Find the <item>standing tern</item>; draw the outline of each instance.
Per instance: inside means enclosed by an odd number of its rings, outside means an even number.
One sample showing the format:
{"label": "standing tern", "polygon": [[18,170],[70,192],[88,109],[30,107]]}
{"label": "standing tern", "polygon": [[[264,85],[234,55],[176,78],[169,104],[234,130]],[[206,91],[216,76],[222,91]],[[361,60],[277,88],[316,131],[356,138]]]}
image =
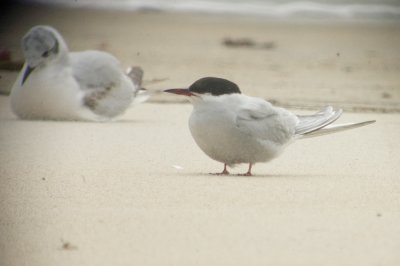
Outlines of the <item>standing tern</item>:
{"label": "standing tern", "polygon": [[62,36],[53,27],[40,25],[30,29],[22,39],[22,51],[25,58],[25,63],[21,72],[14,84],[11,91],[11,108],[16,115],[23,119],[81,120],[96,121],[107,121],[123,114],[128,107],[132,105],[136,97],[140,92],[141,81],[143,73],[139,67],[130,68],[126,74],[121,70],[119,61],[109,53],[93,50],[77,52],[70,52]]}
{"label": "standing tern", "polygon": [[187,89],[169,89],[164,92],[187,96],[193,106],[193,110],[189,119],[189,127],[194,140],[203,152],[213,159],[224,164],[224,168],[220,175],[228,175],[227,166],[243,163],[249,164],[248,171],[243,176],[252,176],[252,166],[256,163],[269,161],[279,155],[289,143],[299,138],[317,136],[363,126],[376,121],[369,121],[357,123],[330,125],[340,117],[342,110],[329,106],[312,115],[296,115],[283,108],[276,107],[262,99],[243,95],[236,84],[226,79],[211,77],[205,77],[196,81]]}

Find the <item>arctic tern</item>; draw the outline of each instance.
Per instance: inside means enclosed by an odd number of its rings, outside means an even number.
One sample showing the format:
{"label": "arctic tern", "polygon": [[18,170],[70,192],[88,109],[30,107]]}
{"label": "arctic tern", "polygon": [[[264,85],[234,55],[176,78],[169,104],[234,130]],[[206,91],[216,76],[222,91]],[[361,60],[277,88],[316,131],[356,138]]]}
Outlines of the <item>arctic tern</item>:
{"label": "arctic tern", "polygon": [[244,163],[250,164],[248,170],[243,176],[252,176],[252,166],[256,163],[269,161],[279,155],[289,143],[297,139],[322,135],[362,126],[375,122],[374,120],[358,123],[331,125],[342,115],[342,110],[328,106],[316,113],[309,115],[296,115],[283,108],[277,107],[262,99],[243,95],[236,84],[228,80],[214,77],[205,77],[194,82],[189,88],[164,90],[166,92],[186,96],[193,105],[193,110],[189,119],[189,127],[194,140],[203,152],[211,158],[224,164],[223,172],[217,174],[228,175],[227,166]]}
{"label": "arctic tern", "polygon": [[23,119],[81,120],[98,121],[107,121],[121,115],[136,100],[140,101],[144,97],[137,97],[141,92],[141,82],[143,71],[138,67],[129,68],[129,73],[125,73],[121,70],[119,61],[111,54],[101,51],[92,50],[77,52],[70,52],[62,36],[53,27],[40,25],[30,29],[22,39],[22,49],[25,59],[25,63],[21,72],[13,86],[10,97],[12,110],[19,117]]}

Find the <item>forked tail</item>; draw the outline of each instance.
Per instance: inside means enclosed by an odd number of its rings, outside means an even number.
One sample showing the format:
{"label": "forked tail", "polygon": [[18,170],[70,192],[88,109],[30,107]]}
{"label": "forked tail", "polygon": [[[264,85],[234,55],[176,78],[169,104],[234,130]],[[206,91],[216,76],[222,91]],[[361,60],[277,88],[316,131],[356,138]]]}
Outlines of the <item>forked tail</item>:
{"label": "forked tail", "polygon": [[322,110],[314,114],[310,115],[298,115],[299,123],[296,127],[295,133],[300,137],[312,137],[324,135],[338,132],[363,126],[376,122],[374,120],[356,123],[351,123],[332,125],[342,114],[342,109],[333,109],[330,105]]}

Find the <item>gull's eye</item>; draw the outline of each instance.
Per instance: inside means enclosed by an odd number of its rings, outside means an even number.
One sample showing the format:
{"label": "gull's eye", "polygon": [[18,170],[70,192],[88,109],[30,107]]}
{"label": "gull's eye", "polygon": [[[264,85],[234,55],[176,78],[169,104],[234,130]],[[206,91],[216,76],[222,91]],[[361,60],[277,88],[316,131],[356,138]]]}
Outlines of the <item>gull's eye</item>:
{"label": "gull's eye", "polygon": [[49,55],[49,51],[45,51],[42,55],[42,57],[48,57]]}

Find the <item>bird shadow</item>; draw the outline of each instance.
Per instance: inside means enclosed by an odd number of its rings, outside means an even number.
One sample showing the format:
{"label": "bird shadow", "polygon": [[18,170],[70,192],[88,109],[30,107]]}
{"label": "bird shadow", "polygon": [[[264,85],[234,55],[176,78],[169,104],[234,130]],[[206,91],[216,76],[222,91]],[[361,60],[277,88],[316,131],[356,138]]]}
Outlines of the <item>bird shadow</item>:
{"label": "bird shadow", "polygon": [[17,117],[6,117],[1,121],[14,122],[22,122],[41,123],[68,124],[68,123],[72,124],[93,125],[100,125],[121,124],[140,124],[153,123],[157,123],[157,121],[140,119],[121,119],[117,120],[101,121],[79,120],[68,120],[58,119],[60,120],[54,119],[21,119]]}
{"label": "bird shadow", "polygon": [[124,124],[144,124],[149,123],[154,124],[158,122],[158,121],[153,120],[137,119],[121,119],[119,120],[118,120],[107,122],[106,123]]}
{"label": "bird shadow", "polygon": [[231,179],[235,178],[236,179],[272,179],[276,178],[283,179],[297,179],[312,178],[325,177],[328,175],[324,174],[313,173],[311,174],[305,174],[287,173],[265,174],[254,174],[250,176],[246,176],[239,174],[234,174],[224,175],[212,173],[211,173],[190,172],[192,173],[177,173],[181,176],[196,177],[222,178]]}

